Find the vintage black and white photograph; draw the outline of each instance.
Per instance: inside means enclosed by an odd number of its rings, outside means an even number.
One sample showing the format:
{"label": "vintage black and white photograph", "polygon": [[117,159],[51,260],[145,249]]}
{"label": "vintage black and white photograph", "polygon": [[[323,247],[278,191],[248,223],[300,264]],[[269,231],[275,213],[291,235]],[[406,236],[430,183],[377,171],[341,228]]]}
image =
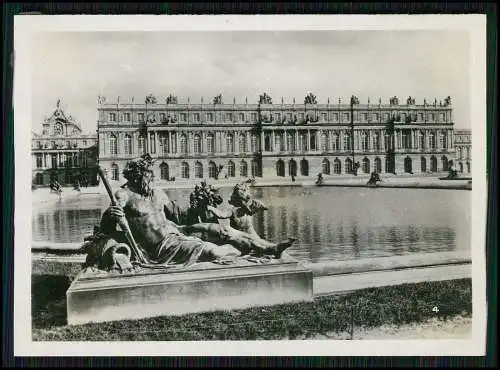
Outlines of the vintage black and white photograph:
{"label": "vintage black and white photograph", "polygon": [[15,54],[16,226],[15,316],[18,351],[24,354],[143,354],[210,354],[453,355],[483,354],[486,329],[485,264],[486,155],[485,19],[480,16],[234,16],[17,16]]}

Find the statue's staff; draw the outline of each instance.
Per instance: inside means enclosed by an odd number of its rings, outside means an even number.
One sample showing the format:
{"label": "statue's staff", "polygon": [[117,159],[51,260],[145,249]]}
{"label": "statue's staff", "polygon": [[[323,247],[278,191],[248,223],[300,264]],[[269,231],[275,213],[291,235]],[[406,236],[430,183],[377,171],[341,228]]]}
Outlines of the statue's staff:
{"label": "statue's staff", "polygon": [[[142,252],[139,248],[132,234],[128,223],[126,218],[122,217],[119,222],[119,224],[131,248],[133,253],[140,264],[147,264],[147,260]],[[106,176],[103,171],[99,165],[98,169],[98,173],[101,178],[109,196],[111,201],[112,206],[117,206],[117,202],[115,197],[112,191]]]}

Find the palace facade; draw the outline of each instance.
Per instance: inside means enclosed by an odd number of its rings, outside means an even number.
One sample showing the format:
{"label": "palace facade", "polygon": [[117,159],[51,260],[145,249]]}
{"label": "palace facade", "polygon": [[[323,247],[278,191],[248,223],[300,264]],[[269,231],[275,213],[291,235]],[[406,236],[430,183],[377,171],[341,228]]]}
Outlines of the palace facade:
{"label": "palace facade", "polygon": [[467,174],[471,174],[472,156],[472,145],[471,130],[466,130],[463,129],[459,130],[455,130],[454,135],[455,153],[456,151],[455,164],[455,169],[460,173]]}
{"label": "palace facade", "polygon": [[112,180],[120,180],[126,162],[148,151],[155,160],[155,174],[158,179],[165,180],[228,177],[257,177],[270,178],[294,176],[299,179],[314,176],[321,172],[326,176],[340,176],[353,173],[355,167],[359,167],[358,174],[370,174],[373,170],[381,173],[408,174],[435,173],[447,171],[455,158],[451,98],[438,102],[418,104],[410,96],[402,105],[395,96],[386,103],[369,101],[362,104],[354,96],[346,104],[339,100],[319,105],[313,93],[306,96],[302,104],[280,102],[276,105],[267,94],[262,94],[256,103],[224,103],[221,94],[208,103],[178,103],[177,97],[171,95],[161,102],[151,95],[139,104],[117,100],[112,102],[98,98],[98,133],[100,165],[110,172]]}
{"label": "palace facade", "polygon": [[97,134],[83,134],[80,125],[60,107],[60,102],[58,101],[55,111],[42,122],[42,133],[32,132],[31,147],[32,165],[32,185],[37,186],[47,186],[57,180],[62,185],[73,185],[77,179],[83,184],[96,185],[97,181],[97,166],[98,162],[97,151]]}

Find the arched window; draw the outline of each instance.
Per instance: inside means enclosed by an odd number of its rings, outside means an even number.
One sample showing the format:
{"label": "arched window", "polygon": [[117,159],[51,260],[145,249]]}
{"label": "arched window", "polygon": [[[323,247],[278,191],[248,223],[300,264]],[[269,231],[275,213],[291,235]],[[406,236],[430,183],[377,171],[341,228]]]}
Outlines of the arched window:
{"label": "arched window", "polygon": [[195,177],[198,178],[203,178],[203,167],[201,162],[196,162],[195,165]]}
{"label": "arched window", "polygon": [[427,168],[426,159],[425,157],[421,157],[421,172],[427,172]]}
{"label": "arched window", "polygon": [[[350,133],[346,132],[345,132],[343,136],[343,141],[344,151],[350,151],[351,149],[351,137]],[[347,172],[350,173],[353,171],[351,169],[351,172]]]}
{"label": "arched window", "polygon": [[247,177],[248,175],[248,166],[246,161],[242,160],[240,164],[240,176],[243,177]]}
{"label": "arched window", "polygon": [[245,134],[241,133],[239,136],[239,145],[238,143],[239,148],[239,152],[242,153],[246,153],[247,151],[247,139]]}
{"label": "arched window", "polygon": [[37,173],[35,176],[35,184],[38,185],[43,185],[43,175],[41,173]]}
{"label": "arched window", "polygon": [[448,144],[447,135],[446,131],[444,131],[440,133],[440,148],[442,149],[446,149]]}
{"label": "arched window", "polygon": [[[390,134],[386,132],[384,134],[384,149],[385,151],[389,151],[392,147],[392,139]],[[386,170],[387,172],[387,168],[386,166]],[[387,161],[387,158],[386,159]]]}
{"label": "arched window", "polygon": [[370,163],[369,159],[365,157],[362,162],[362,169],[363,173],[367,174],[370,173]]}
{"label": "arched window", "polygon": [[127,134],[124,138],[124,150],[126,155],[131,155],[132,153],[132,140],[131,136]]}
{"label": "arched window", "polygon": [[139,154],[144,154],[145,152],[145,140],[143,135],[140,135],[138,138],[138,148]]}
{"label": "arched window", "polygon": [[287,135],[287,145],[288,151],[292,151],[291,152],[295,151],[296,147],[295,142],[295,133],[293,132],[288,132]]}
{"label": "arched window", "polygon": [[380,158],[378,157],[376,157],[374,162],[375,168],[375,172],[378,173],[382,173],[382,162]]}
{"label": "arched window", "polygon": [[281,159],[276,162],[276,172],[278,177],[284,177],[285,175],[285,167],[284,163]]}
{"label": "arched window", "polygon": [[284,151],[284,147],[283,136],[281,133],[276,133],[275,136],[275,147],[276,151],[280,151],[280,152]]}
{"label": "arched window", "polygon": [[292,176],[297,176],[297,164],[295,160],[291,159],[289,162],[289,175]]}
{"label": "arched window", "polygon": [[373,149],[377,151],[380,151],[380,137],[379,133],[375,132],[374,131],[372,135],[373,145]]}
{"label": "arched window", "polygon": [[337,157],[334,161],[334,173],[337,174],[341,174],[342,172],[341,166],[341,162]]}
{"label": "arched window", "polygon": [[194,134],[194,153],[197,154],[201,153],[202,150],[201,145],[201,139],[200,135],[196,134],[195,136]]}
{"label": "arched window", "polygon": [[422,131],[418,131],[418,144],[420,149],[424,149],[426,148],[425,143],[425,136],[423,132]]}
{"label": "arched window", "polygon": [[321,144],[320,142],[321,147],[321,151],[326,152],[328,151],[329,145],[328,135],[326,133],[322,133],[321,138]]}
{"label": "arched window", "polygon": [[160,139],[160,141],[162,149],[162,154],[166,155],[167,154],[169,153],[170,149],[170,145],[168,136],[161,136]]}
{"label": "arched window", "polygon": [[309,149],[310,150],[314,151],[317,150],[317,145],[316,140],[317,142],[317,137],[315,132],[312,132],[310,136]]}
{"label": "arched window", "polygon": [[351,159],[349,158],[348,157],[345,161],[345,173],[351,174],[352,172],[353,174],[353,163]]}
{"label": "arched window", "polygon": [[341,150],[340,143],[340,136],[336,133],[333,134],[332,149],[334,151],[339,151]]}
{"label": "arched window", "polygon": [[187,138],[185,134],[182,134],[180,137],[180,153],[185,154],[189,153],[188,152]]}
{"label": "arched window", "polygon": [[412,135],[410,130],[403,130],[402,137],[402,141],[403,139],[402,145],[403,149],[411,149],[412,145]]}
{"label": "arched window", "polygon": [[228,163],[228,169],[227,171],[228,177],[235,177],[235,166],[234,162],[230,160]]}
{"label": "arched window", "polygon": [[211,133],[210,132],[207,136],[207,152],[212,154],[215,153],[215,142],[214,135]]}
{"label": "arched window", "polygon": [[307,134],[303,132],[299,134],[299,147],[301,151],[308,151]]}
{"label": "arched window", "polygon": [[160,176],[162,180],[169,180],[169,167],[167,163],[162,163],[160,166]]}
{"label": "arched window", "polygon": [[211,161],[212,162],[209,162],[208,168],[209,178],[217,178],[217,168],[215,163]]}
{"label": "arched window", "polygon": [[264,139],[264,149],[267,153],[268,152],[272,151],[271,142],[271,135],[268,133],[266,133]]}
{"label": "arched window", "polygon": [[226,136],[226,149],[227,153],[233,153],[234,151],[234,139],[233,134],[228,133]]}
{"label": "arched window", "polygon": [[109,151],[111,155],[117,155],[118,151],[117,150],[117,139],[115,135],[114,134],[110,134],[109,139]]}
{"label": "arched window", "polygon": [[436,138],[434,133],[432,132],[430,132],[429,135],[429,145],[430,149],[436,149]]}
{"label": "arched window", "polygon": [[302,159],[300,163],[300,166],[301,176],[309,176],[309,165],[307,160],[306,159]]}
{"label": "arched window", "polygon": [[322,162],[322,173],[328,175],[330,174],[330,161],[326,158],[324,158]]}
{"label": "arched window", "polygon": [[448,160],[446,156],[442,156],[441,159],[441,163],[442,171],[448,171],[449,167],[448,169]]}
{"label": "arched window", "polygon": [[405,173],[413,173],[412,166],[412,160],[411,158],[407,156],[404,161],[404,169]]}
{"label": "arched window", "polygon": [[437,158],[434,156],[432,156],[431,159],[431,165],[430,163],[431,167],[431,172],[437,172]]}
{"label": "arched window", "polygon": [[463,173],[464,171],[463,163],[461,161],[459,164],[459,169],[460,173]]}
{"label": "arched window", "polygon": [[363,152],[367,152],[369,148],[369,137],[367,133],[363,131],[362,133],[361,131],[361,148]]}
{"label": "arched window", "polygon": [[190,176],[189,165],[187,162],[182,162],[181,165],[181,178],[185,179],[189,179]]}
{"label": "arched window", "polygon": [[260,143],[259,138],[257,134],[253,133],[251,136],[251,151],[255,153],[256,152],[260,151]]}
{"label": "arched window", "polygon": [[112,180],[117,181],[119,180],[119,168],[117,164],[113,164],[111,167]]}
{"label": "arched window", "polygon": [[65,184],[70,185],[68,184],[73,184],[73,177],[71,172],[66,172],[65,175]]}
{"label": "arched window", "polygon": [[251,168],[252,176],[256,177],[260,177],[261,175],[261,169],[258,161],[254,159],[251,162]]}

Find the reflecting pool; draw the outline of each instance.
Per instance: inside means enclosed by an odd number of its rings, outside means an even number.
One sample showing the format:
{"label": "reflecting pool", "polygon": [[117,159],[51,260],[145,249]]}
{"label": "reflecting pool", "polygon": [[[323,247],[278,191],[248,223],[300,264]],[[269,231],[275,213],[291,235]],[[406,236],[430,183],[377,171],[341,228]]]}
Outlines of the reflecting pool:
{"label": "reflecting pool", "polygon": [[[269,210],[253,217],[255,228],[262,237],[271,240],[277,240],[292,236],[297,238],[296,244],[289,250],[289,254],[303,261],[318,262],[336,260],[347,260],[419,253],[453,251],[468,251],[470,247],[471,191],[456,190],[335,187],[256,187],[252,188],[253,195],[268,205]],[[97,224],[104,209],[110,205],[106,195],[94,194],[83,194],[77,197],[68,198],[58,202],[42,203],[33,207],[32,224],[33,240],[57,242],[82,242],[84,236],[92,233],[93,227]],[[167,195],[186,206],[190,189],[166,189]],[[232,188],[221,188],[220,192],[227,201]]]}

